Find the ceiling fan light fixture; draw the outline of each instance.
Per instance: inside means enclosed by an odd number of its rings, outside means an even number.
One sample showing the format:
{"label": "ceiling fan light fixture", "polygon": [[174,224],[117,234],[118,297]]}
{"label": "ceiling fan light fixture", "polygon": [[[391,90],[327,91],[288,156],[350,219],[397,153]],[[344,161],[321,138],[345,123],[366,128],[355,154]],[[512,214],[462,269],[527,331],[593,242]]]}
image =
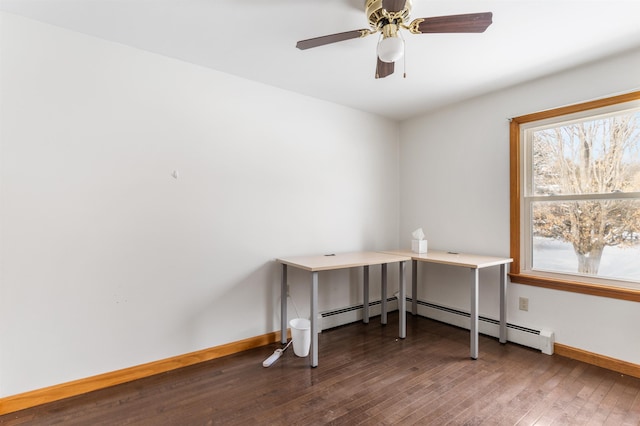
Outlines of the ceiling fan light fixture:
{"label": "ceiling fan light fixture", "polygon": [[396,36],[391,37],[386,37],[381,40],[378,44],[377,49],[377,54],[380,60],[384,62],[391,63],[395,62],[400,59],[403,55],[404,51],[404,41],[400,38]]}
{"label": "ceiling fan light fixture", "polygon": [[342,32],[298,41],[296,47],[302,50],[363,37],[374,34],[380,34],[377,46],[376,78],[384,78],[394,73],[395,63],[404,57],[405,43],[401,30],[408,30],[410,34],[449,33],[483,33],[492,22],[492,12],[473,13],[453,15],[439,16],[409,20],[413,0],[365,0],[365,12],[371,28]]}

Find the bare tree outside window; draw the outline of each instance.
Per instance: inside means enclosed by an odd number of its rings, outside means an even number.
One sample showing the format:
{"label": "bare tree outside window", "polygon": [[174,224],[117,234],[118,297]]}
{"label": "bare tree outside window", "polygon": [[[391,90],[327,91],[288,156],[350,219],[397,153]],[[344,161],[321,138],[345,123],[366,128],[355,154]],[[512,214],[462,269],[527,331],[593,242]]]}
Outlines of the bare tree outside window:
{"label": "bare tree outside window", "polygon": [[[637,195],[640,191],[640,112],[636,111],[536,130],[533,134],[531,195],[535,198],[531,205],[532,238],[541,238],[570,244],[577,259],[577,273],[598,276],[603,253],[606,247],[627,248],[640,248],[640,200]],[[640,255],[636,263],[637,272],[632,272],[632,278],[640,282]]]}

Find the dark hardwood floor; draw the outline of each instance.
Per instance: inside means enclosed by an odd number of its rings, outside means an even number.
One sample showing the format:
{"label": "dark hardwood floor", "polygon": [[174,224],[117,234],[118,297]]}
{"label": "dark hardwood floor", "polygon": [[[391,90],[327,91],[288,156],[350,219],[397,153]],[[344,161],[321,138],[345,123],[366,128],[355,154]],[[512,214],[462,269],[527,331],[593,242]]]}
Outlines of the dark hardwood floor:
{"label": "dark hardwood floor", "polygon": [[356,323],[323,332],[319,338],[319,367],[311,369],[306,358],[295,357],[291,346],[271,368],[262,368],[262,363],[279,345],[271,345],[148,378],[6,415],[0,417],[0,424],[13,425],[31,424],[42,425],[322,425],[441,425],[640,425],[640,380],[556,355],[550,356],[511,343],[503,345],[493,338],[480,336],[480,358],[474,361],[469,358],[469,332],[420,317],[407,316],[407,339],[397,340],[397,313],[391,313],[388,326],[380,326],[378,316],[368,325]]}

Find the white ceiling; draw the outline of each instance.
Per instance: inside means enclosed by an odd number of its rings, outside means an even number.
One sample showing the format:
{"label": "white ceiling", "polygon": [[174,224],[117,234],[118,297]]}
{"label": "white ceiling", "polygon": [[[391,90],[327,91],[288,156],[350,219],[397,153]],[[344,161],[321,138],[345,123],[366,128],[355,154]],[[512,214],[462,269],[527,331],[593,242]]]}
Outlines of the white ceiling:
{"label": "white ceiling", "polygon": [[413,35],[403,31],[406,42],[406,79],[401,62],[396,65],[396,73],[384,79],[374,79],[377,35],[342,42],[302,51],[295,48],[296,41],[339,32],[367,28],[363,0],[0,0],[0,9],[83,33],[179,59],[230,74],[399,120],[455,102],[592,61],[640,46],[640,0],[413,0],[412,18],[492,11],[493,23],[483,34],[433,34]]}

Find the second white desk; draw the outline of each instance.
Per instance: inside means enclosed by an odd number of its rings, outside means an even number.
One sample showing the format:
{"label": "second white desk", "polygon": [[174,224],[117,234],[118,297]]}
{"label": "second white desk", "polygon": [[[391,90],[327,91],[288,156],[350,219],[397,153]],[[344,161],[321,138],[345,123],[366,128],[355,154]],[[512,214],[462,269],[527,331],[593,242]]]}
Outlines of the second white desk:
{"label": "second white desk", "polygon": [[479,269],[496,266],[500,266],[500,288],[499,293],[500,301],[499,342],[506,343],[507,332],[506,315],[507,264],[513,262],[513,258],[508,258],[467,254],[433,250],[420,254],[407,250],[387,251],[386,253],[406,256],[410,256],[412,260],[412,313],[417,315],[417,281],[417,262],[434,263],[470,268],[471,273],[470,292],[470,355],[472,359],[478,359],[478,306],[479,284]]}

